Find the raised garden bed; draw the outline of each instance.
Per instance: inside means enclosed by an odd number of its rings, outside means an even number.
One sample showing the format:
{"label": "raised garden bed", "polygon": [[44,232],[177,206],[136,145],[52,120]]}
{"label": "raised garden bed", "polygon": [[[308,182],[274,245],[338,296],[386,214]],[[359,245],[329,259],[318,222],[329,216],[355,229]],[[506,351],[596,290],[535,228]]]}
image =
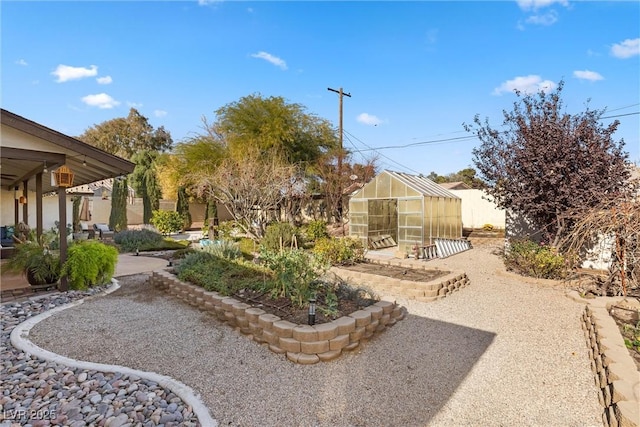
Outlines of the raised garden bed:
{"label": "raised garden bed", "polygon": [[240,299],[224,296],[216,292],[209,292],[200,287],[181,281],[170,272],[162,270],[153,273],[150,280],[154,286],[198,308],[208,312],[259,343],[267,345],[272,352],[285,355],[292,362],[303,364],[313,364],[323,361],[329,361],[338,357],[345,351],[351,351],[405,317],[407,309],[388,301],[379,301],[329,322],[311,326],[286,320],[260,307],[253,307]]}

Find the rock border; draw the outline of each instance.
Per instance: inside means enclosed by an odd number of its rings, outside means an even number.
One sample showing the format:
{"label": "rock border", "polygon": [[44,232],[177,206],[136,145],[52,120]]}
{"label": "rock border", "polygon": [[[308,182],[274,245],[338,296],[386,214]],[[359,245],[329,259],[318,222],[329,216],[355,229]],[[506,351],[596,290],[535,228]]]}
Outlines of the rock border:
{"label": "rock border", "polygon": [[586,304],[582,317],[582,326],[584,331],[595,382],[599,390],[598,398],[604,409],[602,416],[603,424],[608,427],[640,427],[640,374],[624,343],[624,340],[617,325],[609,313],[611,306],[623,298],[599,297],[591,299],[583,299],[577,291],[568,291],[567,296],[575,301]]}
{"label": "rock border", "polygon": [[[422,302],[431,302],[445,297],[451,293],[469,285],[470,285],[470,280],[464,271],[453,271],[444,276],[440,277],[428,282],[422,282],[393,278],[361,272],[357,272],[337,267],[332,267],[330,271],[342,278],[359,285],[366,286],[377,292],[389,295],[405,298]],[[372,260],[372,263],[383,265],[392,265],[417,270],[414,264],[398,262],[387,260],[382,261]],[[426,266],[420,269],[428,270],[429,268]]]}
{"label": "rock border", "polygon": [[287,359],[295,363],[309,365],[336,359],[345,351],[353,351],[361,345],[405,317],[407,312],[405,308],[389,301],[379,301],[372,305],[330,322],[311,326],[292,323],[258,308],[253,307],[234,298],[222,295],[217,292],[210,292],[201,287],[179,280],[176,276],[166,270],[153,271],[150,281],[153,286],[174,296],[195,307],[206,311],[253,340],[268,347],[275,354],[286,354]]}
{"label": "rock border", "polygon": [[59,306],[37,315],[29,318],[15,327],[9,336],[12,346],[28,355],[33,355],[46,361],[60,364],[68,367],[95,371],[133,375],[157,383],[161,386],[170,390],[187,404],[191,406],[198,419],[199,425],[217,427],[219,423],[211,417],[209,410],[198,395],[188,386],[170,377],[151,372],[140,371],[123,366],[90,362],[69,358],[46,350],[36,345],[28,339],[31,329],[38,323],[57,313],[81,304],[85,301],[100,296],[108,295],[121,287],[116,279],[112,279],[112,285],[102,293],[77,300],[65,305]]}

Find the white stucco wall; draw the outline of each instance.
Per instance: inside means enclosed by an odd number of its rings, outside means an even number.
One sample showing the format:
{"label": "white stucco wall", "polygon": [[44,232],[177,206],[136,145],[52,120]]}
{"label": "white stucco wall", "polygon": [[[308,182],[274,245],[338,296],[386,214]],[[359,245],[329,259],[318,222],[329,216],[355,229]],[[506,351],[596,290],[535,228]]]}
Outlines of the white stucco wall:
{"label": "white stucco wall", "polygon": [[[15,225],[14,206],[14,192],[3,189],[0,192],[0,225]],[[55,221],[58,221],[58,196],[51,196],[43,197],[43,228],[45,231],[55,226]],[[36,197],[35,192],[28,192],[28,212],[27,223],[31,228],[35,228],[36,222]],[[67,224],[72,222],[73,208],[71,198],[73,196],[67,195],[66,208],[67,206]],[[19,221],[24,222],[22,205],[19,205]],[[21,195],[22,191],[18,193]]]}
{"label": "white stucco wall", "polygon": [[492,224],[494,228],[505,229],[505,210],[497,208],[494,202],[487,200],[489,197],[483,190],[475,189],[465,189],[463,190],[448,190],[462,199],[461,210],[462,208],[462,220],[464,228],[481,228],[486,224]]}

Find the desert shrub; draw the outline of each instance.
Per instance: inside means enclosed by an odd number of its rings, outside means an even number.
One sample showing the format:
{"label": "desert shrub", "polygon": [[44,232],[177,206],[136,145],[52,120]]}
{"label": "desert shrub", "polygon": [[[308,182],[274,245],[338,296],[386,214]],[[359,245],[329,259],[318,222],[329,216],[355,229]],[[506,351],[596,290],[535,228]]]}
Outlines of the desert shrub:
{"label": "desert shrub", "polygon": [[154,210],[150,221],[152,225],[156,227],[161,234],[166,235],[180,231],[183,227],[185,221],[182,215],[175,211]]}
{"label": "desert shrub", "polygon": [[242,257],[242,254],[237,243],[233,241],[224,239],[222,240],[218,240],[209,245],[203,247],[202,250],[214,256],[231,260]]}
{"label": "desert shrub", "polygon": [[254,240],[249,238],[244,237],[237,241],[237,243],[242,255],[246,260],[253,260],[254,256],[254,252],[256,252],[256,244]]}
{"label": "desert shrub", "polygon": [[350,264],[364,261],[364,247],[361,240],[348,237],[342,238],[324,238],[317,241],[312,252],[324,262],[333,265]]}
{"label": "desert shrub", "polygon": [[222,221],[216,228],[218,235],[219,239],[225,239],[230,240],[234,238],[240,231],[240,230],[235,221]]}
{"label": "desert shrub", "polygon": [[277,222],[269,225],[265,230],[265,234],[260,243],[262,247],[268,251],[278,251],[281,249],[290,249],[295,236],[299,248],[304,244],[300,234],[294,225],[284,222]]}
{"label": "desert shrub", "polygon": [[306,238],[312,241],[316,241],[322,238],[328,237],[329,235],[326,222],[322,220],[315,220],[308,223],[306,227]]}
{"label": "desert shrub", "polygon": [[261,250],[261,259],[266,267],[274,272],[275,280],[271,289],[269,289],[272,297],[277,298],[284,297],[290,299],[295,306],[300,307],[304,306],[312,295],[314,295],[314,283],[325,268],[316,258],[307,252],[298,249],[289,251],[275,251]]}
{"label": "desert shrub", "polygon": [[199,251],[193,248],[188,247],[186,248],[178,249],[172,254],[172,258],[175,259],[183,259],[188,255]]}
{"label": "desert shrub", "polygon": [[231,261],[226,259],[217,257],[204,251],[198,251],[186,256],[176,268],[177,275],[181,280],[188,281],[209,291],[215,291],[225,295],[230,295],[241,289],[256,289],[264,287],[264,283],[271,280],[271,274],[258,266],[238,260]]}
{"label": "desert shrub", "polygon": [[103,284],[111,280],[114,273],[118,257],[118,253],[117,249],[113,247],[94,240],[87,240],[72,244],[69,248],[67,259],[62,268],[62,275],[67,276],[70,289],[84,290],[91,286],[96,285]]}
{"label": "desert shrub", "polygon": [[505,253],[504,260],[507,270],[513,271],[525,276],[549,279],[560,279],[566,277],[567,271],[567,263],[564,257],[556,251],[557,249],[525,239],[521,240],[512,241],[509,248]]}
{"label": "desert shrub", "polygon": [[121,250],[124,252],[133,252],[137,249],[141,250],[144,248],[157,246],[161,244],[163,240],[163,236],[159,233],[148,229],[142,229],[140,230],[124,230],[114,234],[114,242],[119,245]]}

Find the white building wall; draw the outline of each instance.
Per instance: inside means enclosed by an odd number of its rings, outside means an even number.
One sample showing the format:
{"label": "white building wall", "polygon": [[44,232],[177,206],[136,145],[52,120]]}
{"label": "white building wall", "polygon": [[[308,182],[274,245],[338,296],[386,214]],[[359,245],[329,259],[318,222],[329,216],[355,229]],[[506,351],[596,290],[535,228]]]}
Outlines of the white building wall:
{"label": "white building wall", "polygon": [[466,189],[462,190],[448,190],[462,199],[461,207],[462,213],[462,222],[464,228],[481,228],[486,224],[491,224],[494,228],[505,229],[506,218],[504,209],[499,209],[493,201],[488,200],[489,196],[482,190],[476,189]]}
{"label": "white building wall", "polygon": [[[0,192],[0,225],[15,225],[14,206],[14,192],[3,189]],[[55,222],[58,221],[58,196],[51,196],[43,197],[43,230],[46,231],[55,226]],[[31,228],[35,228],[36,224],[36,193],[30,191],[28,194],[28,210],[27,223]],[[70,194],[66,196],[67,218],[67,224],[71,223],[73,218],[73,205]],[[19,222],[25,222],[23,216],[23,205],[19,205]],[[20,190],[18,196],[22,195],[22,190]]]}

